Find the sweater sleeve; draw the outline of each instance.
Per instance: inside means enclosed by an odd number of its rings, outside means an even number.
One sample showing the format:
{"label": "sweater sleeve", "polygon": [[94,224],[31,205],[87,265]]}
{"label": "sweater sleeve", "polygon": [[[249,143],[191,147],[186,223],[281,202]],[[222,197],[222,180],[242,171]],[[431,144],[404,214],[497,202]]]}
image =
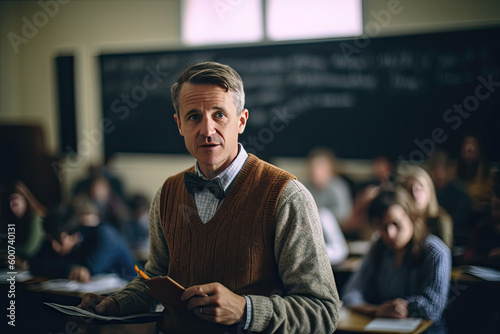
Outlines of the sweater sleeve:
{"label": "sweater sleeve", "polygon": [[257,332],[264,331],[268,333],[332,333],[336,328],[338,321],[339,301],[332,270],[327,255],[317,208],[311,195],[302,184],[297,181],[289,181],[279,199],[276,218],[275,255],[284,289],[269,297],[253,295],[249,296],[252,302],[252,319],[248,330]]}
{"label": "sweater sleeve", "polygon": [[[160,207],[161,187],[156,194],[151,204],[150,213],[150,220],[149,224],[150,230],[150,254],[148,260],[145,265],[145,272],[151,277],[164,275],[167,273],[169,260],[167,245],[165,241],[161,224],[160,213]],[[121,291],[110,295],[119,305],[120,315],[127,315],[137,313],[153,311],[157,304],[156,300],[147,292],[147,287],[144,283],[142,278],[136,277]]]}
{"label": "sweater sleeve", "polygon": [[424,280],[416,292],[409,297],[404,298],[409,302],[408,306],[409,316],[416,317],[423,317],[435,321],[439,320],[445,308],[447,303],[450,284],[451,270],[451,254],[449,249],[441,240],[431,234],[427,237],[426,244],[428,253],[424,261],[425,269],[427,273]]}

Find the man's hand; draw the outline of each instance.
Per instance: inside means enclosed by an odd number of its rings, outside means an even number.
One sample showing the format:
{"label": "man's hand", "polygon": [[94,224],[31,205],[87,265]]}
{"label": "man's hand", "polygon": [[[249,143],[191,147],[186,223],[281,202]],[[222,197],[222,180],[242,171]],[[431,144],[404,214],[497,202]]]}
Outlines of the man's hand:
{"label": "man's hand", "polygon": [[90,271],[85,267],[76,265],[71,268],[71,270],[69,274],[69,279],[71,280],[75,280],[81,282],[89,282],[91,279]]}
{"label": "man's hand", "polygon": [[246,299],[242,296],[236,294],[231,291],[220,283],[208,283],[210,284],[199,285],[190,287],[185,290],[181,298],[183,300],[189,300],[188,305],[188,310],[194,310],[195,315],[202,319],[225,325],[230,325],[244,321],[245,310],[246,306]]}
{"label": "man's hand", "polygon": [[398,298],[393,300],[385,302],[378,307],[375,313],[375,317],[382,317],[395,318],[400,319],[408,317],[408,301]]}
{"label": "man's hand", "polygon": [[83,296],[81,303],[77,306],[86,310],[93,311],[100,314],[107,315],[117,315],[119,311],[118,305],[115,300],[111,298],[98,295],[92,293],[88,293]]}

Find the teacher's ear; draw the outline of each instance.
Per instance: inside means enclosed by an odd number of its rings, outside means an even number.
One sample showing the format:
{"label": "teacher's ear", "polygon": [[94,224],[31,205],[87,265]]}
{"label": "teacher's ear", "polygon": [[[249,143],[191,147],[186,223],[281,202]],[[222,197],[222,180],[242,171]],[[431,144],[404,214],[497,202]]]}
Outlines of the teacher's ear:
{"label": "teacher's ear", "polygon": [[238,129],[239,127],[238,133],[241,134],[244,132],[246,125],[248,119],[249,113],[247,109],[245,109],[240,113],[239,118],[239,124]]}

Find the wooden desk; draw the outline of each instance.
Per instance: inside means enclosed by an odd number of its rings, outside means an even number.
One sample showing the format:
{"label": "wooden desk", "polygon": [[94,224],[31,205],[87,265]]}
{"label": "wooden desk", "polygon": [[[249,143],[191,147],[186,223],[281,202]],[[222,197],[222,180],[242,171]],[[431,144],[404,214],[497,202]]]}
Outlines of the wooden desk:
{"label": "wooden desk", "polygon": [[[342,307],[340,311],[339,320],[339,324],[336,332],[344,332],[377,333],[383,333],[385,332],[373,331],[367,331],[363,329],[373,318],[369,316],[365,315],[352,311],[348,308]],[[422,320],[418,328],[410,334],[417,334],[423,332],[430,327],[434,323],[430,320]],[[389,332],[393,334],[397,332]]]}

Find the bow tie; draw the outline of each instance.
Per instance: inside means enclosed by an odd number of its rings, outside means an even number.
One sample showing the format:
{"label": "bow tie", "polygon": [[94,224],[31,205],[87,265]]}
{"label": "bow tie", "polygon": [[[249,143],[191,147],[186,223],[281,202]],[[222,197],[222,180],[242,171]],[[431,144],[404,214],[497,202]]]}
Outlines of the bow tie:
{"label": "bow tie", "polygon": [[206,180],[202,178],[195,174],[189,172],[185,172],[184,176],[185,184],[186,188],[189,193],[193,194],[201,192],[205,187],[219,200],[224,199],[225,195],[221,182],[219,178],[215,178],[211,180]]}

